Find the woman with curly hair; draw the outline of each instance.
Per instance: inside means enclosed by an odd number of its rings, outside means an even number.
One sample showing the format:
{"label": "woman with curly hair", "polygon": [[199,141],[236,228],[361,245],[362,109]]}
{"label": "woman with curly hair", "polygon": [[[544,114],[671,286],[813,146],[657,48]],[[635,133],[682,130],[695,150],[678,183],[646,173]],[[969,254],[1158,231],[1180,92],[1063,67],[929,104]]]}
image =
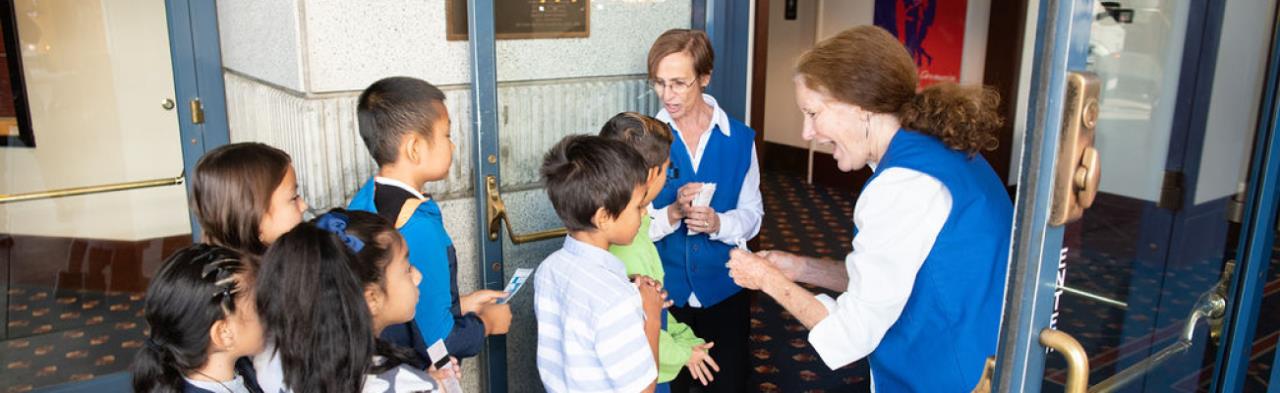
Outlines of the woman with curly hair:
{"label": "woman with curly hair", "polygon": [[[917,70],[906,50],[892,35],[875,26],[860,26],[820,42],[800,58],[795,77],[797,103],[805,116],[803,138],[832,145],[839,169],[848,172],[870,166],[874,173],[859,195],[854,214],[853,250],[842,262],[804,257],[774,250],[751,254],[737,249],[731,253],[730,274],[738,285],[767,293],[810,329],[808,340],[832,370],[869,356],[874,387],[882,391],[945,392],[969,391],[979,380],[985,358],[995,353],[1010,240],[1012,206],[1001,180],[978,152],[995,148],[998,139],[992,134],[1001,121],[994,111],[999,97],[987,88],[939,84],[917,91]],[[837,299],[811,293],[795,283],[802,282],[841,292]]]}

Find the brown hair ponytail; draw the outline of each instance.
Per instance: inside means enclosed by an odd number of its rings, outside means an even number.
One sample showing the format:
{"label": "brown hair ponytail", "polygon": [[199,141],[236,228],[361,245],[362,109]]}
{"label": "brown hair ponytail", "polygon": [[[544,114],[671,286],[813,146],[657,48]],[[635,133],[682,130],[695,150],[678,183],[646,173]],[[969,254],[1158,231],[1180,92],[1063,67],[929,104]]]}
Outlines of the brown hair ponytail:
{"label": "brown hair ponytail", "polygon": [[916,130],[932,135],[940,139],[950,148],[967,152],[971,155],[983,150],[994,150],[998,144],[998,140],[994,134],[994,130],[1002,125],[1002,120],[995,110],[999,102],[999,95],[992,88],[984,86],[962,86],[952,83],[939,83],[931,86],[916,94],[913,98],[902,105],[898,112],[899,119],[904,128]]}
{"label": "brown hair ponytail", "polygon": [[983,150],[993,150],[999,142],[993,133],[1003,122],[995,110],[1000,98],[992,88],[978,86],[964,87],[951,83],[940,83],[917,92],[917,69],[909,54],[895,37],[880,27],[865,25],[848,29],[822,41],[802,55],[796,67],[796,72],[808,88],[874,113],[889,113],[897,115],[904,128],[935,136],[951,148],[973,154]]}

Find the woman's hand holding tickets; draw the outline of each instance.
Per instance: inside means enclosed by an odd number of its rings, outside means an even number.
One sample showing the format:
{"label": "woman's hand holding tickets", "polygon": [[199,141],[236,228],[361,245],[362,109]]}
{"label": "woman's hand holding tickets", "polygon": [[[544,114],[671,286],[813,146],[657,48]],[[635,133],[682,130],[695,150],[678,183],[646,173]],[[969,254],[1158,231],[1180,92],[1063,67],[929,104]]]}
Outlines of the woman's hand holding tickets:
{"label": "woman's hand holding tickets", "polygon": [[693,232],[712,234],[718,233],[720,226],[720,220],[718,215],[714,209],[710,207],[689,207],[685,223],[689,228]]}
{"label": "woman's hand holding tickets", "polygon": [[669,221],[673,224],[685,218],[688,213],[688,209],[692,206],[692,202],[698,195],[702,187],[702,183],[687,183],[678,189],[676,201],[667,208]]}
{"label": "woman's hand holding tickets", "polygon": [[768,279],[779,277],[785,278],[785,275],[763,256],[738,249],[732,249],[730,253],[730,260],[726,265],[730,270],[729,274],[739,286],[749,289],[760,290]]}
{"label": "woman's hand holding tickets", "polygon": [[783,251],[767,250],[755,254],[765,258],[790,281],[796,281],[804,268],[805,258],[788,252]]}

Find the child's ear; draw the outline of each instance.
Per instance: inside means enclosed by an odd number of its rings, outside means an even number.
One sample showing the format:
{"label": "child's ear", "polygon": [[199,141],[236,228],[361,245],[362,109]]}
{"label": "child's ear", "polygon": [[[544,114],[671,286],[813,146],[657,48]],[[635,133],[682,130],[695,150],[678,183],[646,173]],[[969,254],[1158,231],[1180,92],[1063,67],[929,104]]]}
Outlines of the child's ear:
{"label": "child's ear", "polygon": [[404,156],[409,162],[415,164],[419,162],[421,156],[419,150],[419,143],[422,141],[415,132],[408,132],[402,138],[401,149]]}
{"label": "child's ear", "polygon": [[209,335],[213,352],[229,350],[235,345],[235,334],[230,322],[225,317],[224,319],[214,322],[210,328]]}
{"label": "child's ear", "polygon": [[375,285],[370,285],[365,290],[364,295],[370,311],[370,316],[375,316],[379,314],[383,303],[383,295]]}
{"label": "child's ear", "polygon": [[592,223],[594,227],[598,230],[603,230],[614,221],[613,219],[603,207],[597,209],[592,218]]}

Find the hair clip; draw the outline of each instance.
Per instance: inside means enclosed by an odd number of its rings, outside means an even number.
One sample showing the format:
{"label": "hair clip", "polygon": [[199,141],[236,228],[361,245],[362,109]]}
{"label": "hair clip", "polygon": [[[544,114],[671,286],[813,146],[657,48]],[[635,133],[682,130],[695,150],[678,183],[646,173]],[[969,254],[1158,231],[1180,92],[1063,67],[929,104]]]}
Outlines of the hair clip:
{"label": "hair clip", "polygon": [[319,228],[328,231],[337,235],[341,240],[345,244],[356,254],[362,250],[364,243],[359,239],[347,233],[346,230],[348,223],[348,218],[343,214],[335,212],[330,212],[321,216],[316,220],[315,225]]}
{"label": "hair clip", "polygon": [[233,296],[239,289],[234,275],[239,269],[240,260],[232,258],[222,258],[207,263],[203,266],[201,276],[205,281],[211,281],[215,285],[216,289],[212,296],[213,301],[220,303],[229,310],[235,311]]}

